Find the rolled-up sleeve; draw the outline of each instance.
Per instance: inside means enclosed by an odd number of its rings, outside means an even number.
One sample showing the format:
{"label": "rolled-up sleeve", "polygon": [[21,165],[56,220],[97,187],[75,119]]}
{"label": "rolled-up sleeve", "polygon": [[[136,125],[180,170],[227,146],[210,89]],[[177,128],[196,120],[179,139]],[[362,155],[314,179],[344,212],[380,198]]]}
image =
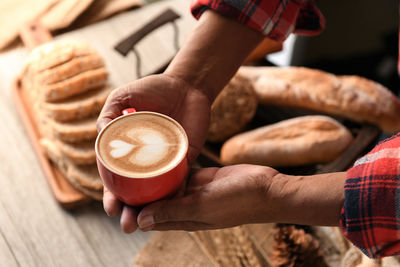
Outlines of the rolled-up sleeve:
{"label": "rolled-up sleeve", "polygon": [[400,133],[392,137],[387,139],[379,144],[369,153],[358,160],[356,162],[352,168],[348,170],[345,186],[345,201],[341,216],[341,225],[344,235],[355,245],[363,251],[368,257],[377,258],[400,254]]}
{"label": "rolled-up sleeve", "polygon": [[315,35],[320,33],[325,27],[325,20],[319,9],[315,5],[313,0],[193,0],[191,6],[192,14],[198,19],[205,10],[209,9],[213,10],[226,17],[228,17],[261,32],[266,36],[277,41],[284,41],[291,32],[303,35]]}

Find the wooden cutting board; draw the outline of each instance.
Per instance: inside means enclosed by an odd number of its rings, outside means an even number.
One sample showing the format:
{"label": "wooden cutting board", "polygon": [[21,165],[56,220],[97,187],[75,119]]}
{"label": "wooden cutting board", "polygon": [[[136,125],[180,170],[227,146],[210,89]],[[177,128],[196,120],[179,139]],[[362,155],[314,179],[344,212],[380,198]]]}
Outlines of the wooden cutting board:
{"label": "wooden cutting board", "polygon": [[[58,169],[48,158],[45,152],[39,142],[40,138],[40,134],[36,122],[35,113],[33,109],[31,101],[21,85],[20,77],[16,77],[11,89],[14,102],[23,124],[43,171],[54,197],[61,206],[67,209],[72,209],[91,202],[92,199],[73,187],[70,183],[61,173]],[[44,43],[53,41],[53,39],[49,31],[37,21],[33,21],[26,24],[21,28],[20,33],[21,38],[25,46],[30,50]]]}

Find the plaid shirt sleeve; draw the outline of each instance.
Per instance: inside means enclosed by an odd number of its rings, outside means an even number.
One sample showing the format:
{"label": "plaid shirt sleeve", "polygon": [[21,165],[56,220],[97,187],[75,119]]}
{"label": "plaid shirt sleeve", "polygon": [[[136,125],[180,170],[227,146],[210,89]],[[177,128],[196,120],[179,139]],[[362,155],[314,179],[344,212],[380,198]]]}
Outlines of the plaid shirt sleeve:
{"label": "plaid shirt sleeve", "polygon": [[205,10],[210,9],[215,11],[222,15],[230,18],[261,32],[266,36],[277,41],[284,41],[291,32],[303,35],[315,35],[320,33],[325,27],[325,22],[324,18],[319,10],[315,5],[313,0],[192,0],[191,9],[193,15],[198,19]]}
{"label": "plaid shirt sleeve", "polygon": [[371,152],[359,159],[347,173],[347,179],[345,185],[345,201],[341,216],[341,226],[344,234],[349,240],[363,251],[368,257],[377,258],[400,254],[400,133],[385,140],[376,146]]}

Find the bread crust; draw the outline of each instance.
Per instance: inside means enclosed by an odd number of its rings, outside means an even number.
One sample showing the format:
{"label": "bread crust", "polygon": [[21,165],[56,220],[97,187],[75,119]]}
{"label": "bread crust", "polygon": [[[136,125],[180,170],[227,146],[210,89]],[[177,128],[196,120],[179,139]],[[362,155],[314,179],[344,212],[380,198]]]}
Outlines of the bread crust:
{"label": "bread crust", "polygon": [[97,136],[97,130],[96,126],[97,116],[92,117],[88,118],[78,121],[66,122],[61,123],[53,120],[49,120],[49,125],[52,129],[54,137],[59,139],[65,142],[72,143],[77,143],[81,142],[95,139]]}
{"label": "bread crust", "polygon": [[224,141],[228,138],[244,129],[248,122],[252,120],[256,111],[258,103],[253,87],[250,82],[239,75],[235,75],[229,83],[221,92],[217,97],[211,107],[211,114],[210,125],[207,140],[213,142],[219,142]]}
{"label": "bread crust", "polygon": [[56,83],[72,77],[86,71],[100,68],[105,66],[103,59],[97,54],[90,54],[87,55],[76,57],[60,65],[58,65],[52,68],[46,69],[36,74],[36,83],[43,85],[48,85]]}
{"label": "bread crust", "polygon": [[30,72],[34,73],[38,73],[45,70],[55,67],[64,63],[76,57],[84,56],[97,53],[95,49],[87,43],[81,41],[69,39],[53,41],[52,42],[46,43],[33,49],[29,55],[25,64],[24,69],[29,68]]}
{"label": "bread crust", "polygon": [[48,142],[53,142],[56,147],[61,153],[65,157],[70,161],[77,165],[85,165],[92,164],[96,163],[96,155],[94,147],[95,143],[95,139],[78,143],[72,144],[74,143],[68,143],[55,139],[51,140]]}
{"label": "bread crust", "polygon": [[239,134],[226,141],[222,147],[220,156],[222,164],[239,164],[243,163],[264,165],[274,167],[307,165],[308,164],[325,163],[336,159],[349,145],[353,139],[352,134],[345,127],[335,120],[329,117],[316,115],[317,116],[304,116],[295,118],[258,128],[257,129]]}
{"label": "bread crust", "polygon": [[29,88],[35,92],[41,98],[48,102],[53,102],[73,96],[104,85],[108,77],[104,62],[100,55],[88,44],[84,42],[73,40],[62,40],[60,41],[55,41],[44,44],[34,49],[29,55],[22,72],[22,80],[24,87]]}
{"label": "bread crust", "polygon": [[42,93],[45,101],[50,102],[54,102],[60,100],[83,93],[91,89],[97,88],[102,86],[106,83],[108,76],[107,70],[104,68],[98,68],[100,69],[89,70],[76,75],[75,76],[57,83],[42,87],[41,93]]}
{"label": "bread crust", "polygon": [[253,85],[260,104],[268,104],[288,106],[309,109],[327,114],[337,115],[361,123],[365,122],[377,125],[386,133],[395,133],[400,131],[400,101],[393,93],[383,86],[373,81],[357,76],[336,76],[332,74],[318,70],[300,67],[287,67],[283,68],[275,67],[242,67],[239,71],[240,74],[248,78]]}
{"label": "bread crust", "polygon": [[67,159],[63,157],[61,152],[57,147],[55,143],[48,139],[43,138],[39,141],[43,149],[52,162],[57,166],[60,171],[64,176],[76,189],[93,198],[97,200],[102,200],[103,190],[103,186],[102,181],[98,173],[97,169],[96,164],[82,165],[76,165]]}
{"label": "bread crust", "polygon": [[80,120],[91,116],[99,113],[101,110],[108,96],[113,89],[110,85],[91,90],[85,93],[62,100],[54,103],[44,102],[41,103],[41,106],[48,116],[49,117],[57,121],[63,122],[70,121]]}

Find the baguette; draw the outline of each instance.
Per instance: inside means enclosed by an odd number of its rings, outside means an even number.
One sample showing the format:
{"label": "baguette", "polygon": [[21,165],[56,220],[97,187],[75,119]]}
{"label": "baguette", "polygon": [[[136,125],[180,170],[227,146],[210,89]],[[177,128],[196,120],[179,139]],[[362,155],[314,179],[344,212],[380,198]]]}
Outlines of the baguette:
{"label": "baguette", "polygon": [[336,115],[356,121],[361,123],[365,122],[377,125],[385,132],[391,134],[400,131],[400,101],[393,93],[383,86],[373,81],[357,76],[337,76],[322,71],[300,67],[288,67],[284,68],[274,67],[241,67],[238,73],[248,78],[253,85],[260,104],[266,104],[281,105],[309,109],[328,114]]}
{"label": "baguette", "polygon": [[315,116],[303,116],[279,122],[237,135],[228,140],[222,145],[220,158],[223,164],[240,164],[242,163],[264,165],[273,167],[294,166],[329,162],[337,158],[349,145],[353,139],[352,135],[345,127],[335,120],[329,117],[317,115]]}

